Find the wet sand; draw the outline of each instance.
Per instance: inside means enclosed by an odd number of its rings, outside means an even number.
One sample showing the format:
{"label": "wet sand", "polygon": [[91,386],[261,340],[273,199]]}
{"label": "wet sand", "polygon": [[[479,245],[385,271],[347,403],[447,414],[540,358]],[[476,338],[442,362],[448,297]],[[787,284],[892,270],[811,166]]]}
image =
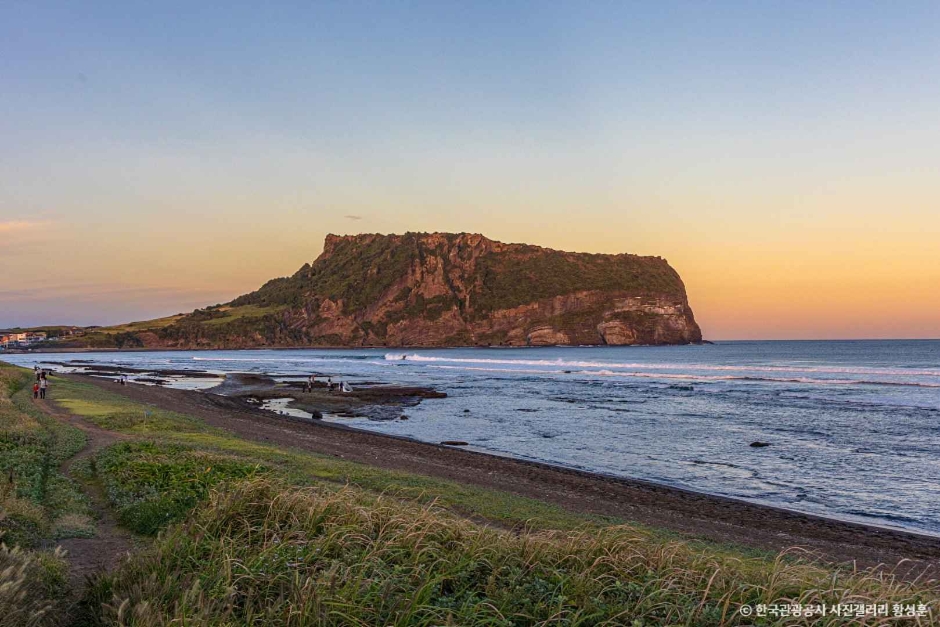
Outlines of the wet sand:
{"label": "wet sand", "polygon": [[291,418],[251,407],[242,400],[198,392],[141,385],[120,386],[109,380],[81,375],[59,375],[83,381],[141,402],[199,417],[211,425],[229,430],[243,438],[328,455],[385,468],[433,476],[551,502],[572,511],[604,515],[678,532],[690,537],[775,552],[798,546],[813,552],[825,561],[863,566],[894,565],[909,559],[897,571],[912,578],[926,571],[928,577],[937,577],[940,566],[940,538],[804,514],[727,498],[703,494],[644,481],[617,478],[548,465],[409,440],[320,421]]}

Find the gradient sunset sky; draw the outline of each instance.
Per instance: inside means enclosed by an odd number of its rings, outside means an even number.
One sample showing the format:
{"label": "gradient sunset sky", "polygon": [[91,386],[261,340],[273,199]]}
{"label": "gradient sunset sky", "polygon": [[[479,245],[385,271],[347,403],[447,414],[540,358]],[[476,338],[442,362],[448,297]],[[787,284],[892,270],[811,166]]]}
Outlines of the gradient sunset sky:
{"label": "gradient sunset sky", "polygon": [[494,239],[590,252],[663,255],[681,273],[706,339],[940,337],[940,2],[528,2],[330,2],[266,3],[40,2],[12,1],[0,5],[0,327],[57,323],[104,324],[151,318],[228,300],[317,257],[327,232],[478,231]]}

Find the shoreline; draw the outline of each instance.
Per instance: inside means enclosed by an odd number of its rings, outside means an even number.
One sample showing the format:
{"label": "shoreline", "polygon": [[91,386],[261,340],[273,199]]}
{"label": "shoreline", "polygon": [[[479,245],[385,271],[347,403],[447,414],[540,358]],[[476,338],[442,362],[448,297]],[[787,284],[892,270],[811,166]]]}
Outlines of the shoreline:
{"label": "shoreline", "polygon": [[294,345],[288,346],[214,347],[187,348],[183,347],[137,347],[133,348],[91,347],[38,348],[34,349],[8,349],[0,352],[0,358],[4,355],[56,354],[109,353],[187,352],[286,350],[432,350],[455,349],[523,349],[562,348],[667,348],[697,346],[697,347],[739,343],[843,343],[940,342],[940,337],[920,337],[916,338],[850,338],[828,339],[767,339],[763,340],[745,339],[703,340],[697,343],[675,344],[650,344],[612,345],[608,344],[586,345],[480,345],[390,346],[386,345],[352,346],[335,345],[325,346]]}
{"label": "shoreline", "polygon": [[294,345],[290,346],[216,347],[204,347],[198,348],[176,347],[94,348],[90,347],[19,349],[7,349],[5,353],[0,352],[0,357],[4,354],[19,355],[42,354],[75,354],[101,352],[110,353],[167,352],[188,352],[290,350],[431,350],[454,349],[514,349],[569,348],[662,348],[717,345],[718,341],[703,340],[703,342],[679,344],[604,344],[586,345],[580,344],[510,345],[492,345],[478,344],[456,345],[406,345],[400,346],[378,345],[356,346],[333,345],[327,346]]}
{"label": "shoreline", "polygon": [[891,527],[826,517],[638,479],[629,479],[537,461],[423,442],[411,438],[378,433],[331,422],[302,420],[255,408],[234,399],[199,392],[141,385],[116,386],[107,379],[75,374],[66,376],[143,402],[201,418],[209,425],[226,429],[246,439],[335,457],[390,469],[423,474],[499,490],[560,505],[571,510],[630,521],[714,542],[731,544],[775,552],[797,547],[808,549],[826,561],[864,566],[891,565],[910,559],[901,569],[915,577],[926,569],[935,575],[940,567],[940,536]]}

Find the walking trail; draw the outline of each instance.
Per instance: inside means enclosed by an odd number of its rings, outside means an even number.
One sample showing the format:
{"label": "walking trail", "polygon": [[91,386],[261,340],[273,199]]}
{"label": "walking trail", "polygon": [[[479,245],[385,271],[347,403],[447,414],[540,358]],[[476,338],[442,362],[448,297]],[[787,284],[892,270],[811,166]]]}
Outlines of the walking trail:
{"label": "walking trail", "polygon": [[79,592],[87,578],[97,572],[112,570],[124,555],[134,548],[134,541],[130,533],[119,526],[108,505],[106,497],[100,486],[82,480],[71,473],[75,462],[92,456],[100,450],[128,436],[105,430],[82,418],[68,413],[48,399],[33,401],[39,408],[56,419],[80,429],[85,433],[87,439],[85,447],[75,455],[63,462],[60,467],[60,473],[76,481],[88,498],[92,514],[96,521],[96,531],[94,537],[61,539],[58,543],[67,553],[66,557],[69,567],[69,577],[73,593]]}

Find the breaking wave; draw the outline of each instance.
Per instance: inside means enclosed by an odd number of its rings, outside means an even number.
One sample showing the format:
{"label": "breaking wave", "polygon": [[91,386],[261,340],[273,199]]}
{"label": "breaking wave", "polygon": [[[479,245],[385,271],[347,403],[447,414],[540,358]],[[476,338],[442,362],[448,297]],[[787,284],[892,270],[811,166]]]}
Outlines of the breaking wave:
{"label": "breaking wave", "polygon": [[915,387],[920,388],[940,388],[940,383],[880,381],[876,380],[832,379],[801,377],[788,378],[784,377],[741,376],[729,375],[704,375],[665,373],[619,372],[608,370],[560,370],[504,368],[479,366],[458,366],[442,364],[433,364],[428,367],[439,369],[512,374],[575,375],[589,376],[673,380],[693,382],[709,382],[732,381],[821,385],[837,385],[846,386],[861,385]]}
{"label": "breaking wave", "polygon": [[704,380],[760,380],[802,383],[861,384],[883,385],[888,384],[927,387],[940,387],[940,380],[935,384],[930,382],[888,381],[873,379],[830,379],[803,375],[857,375],[873,377],[935,377],[940,379],[940,370],[919,370],[899,368],[784,365],[733,365],[686,363],[656,363],[577,361],[560,359],[546,360],[466,358],[460,357],[442,357],[402,353],[388,353],[383,357],[387,361],[402,361],[419,364],[465,364],[477,367],[508,366],[523,366],[561,369],[570,368],[601,368],[594,374],[645,376],[641,373],[624,373],[616,371],[629,370],[677,370],[711,372],[732,372],[789,373],[791,377],[774,377],[719,375],[708,375],[653,373],[647,376],[662,378],[700,378]]}

